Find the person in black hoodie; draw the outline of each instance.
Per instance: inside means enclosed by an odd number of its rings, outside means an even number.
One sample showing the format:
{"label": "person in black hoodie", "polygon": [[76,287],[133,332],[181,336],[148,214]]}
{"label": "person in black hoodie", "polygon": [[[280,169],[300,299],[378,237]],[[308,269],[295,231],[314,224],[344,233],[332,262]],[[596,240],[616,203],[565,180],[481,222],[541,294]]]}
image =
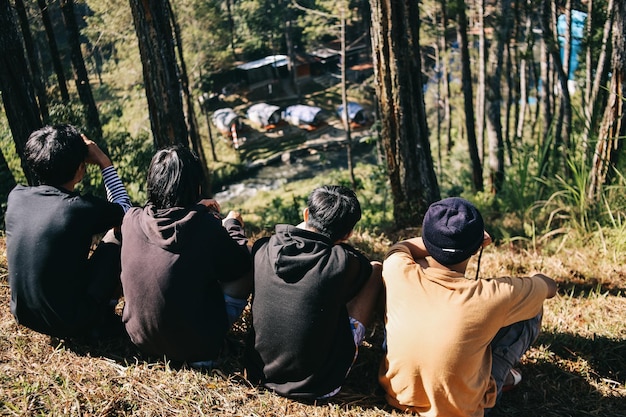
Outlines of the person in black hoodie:
{"label": "person in black hoodie", "polygon": [[[18,185],[9,193],[5,218],[7,241],[7,256],[11,296],[10,309],[18,323],[38,332],[61,338],[76,337],[97,338],[119,334],[123,329],[111,303],[115,303],[120,291],[120,246],[113,229],[119,227],[125,212],[131,205],[131,201],[109,157],[93,142],[71,125],[64,124],[44,127],[32,132],[25,145],[24,160],[32,175],[32,186]],[[78,192],[76,188],[85,175],[87,165],[97,165],[100,169],[108,199]],[[104,234],[96,250],[91,254],[93,238]]]}
{"label": "person in black hoodie", "polygon": [[158,151],[152,159],[147,180],[148,202],[144,208],[132,208],[124,218],[122,226],[121,277],[125,302],[122,319],[132,342],[144,352],[194,366],[211,367],[218,358],[228,329],[245,307],[252,283],[251,269],[252,265],[248,241],[244,233],[242,216],[233,210],[221,221],[219,214],[220,205],[214,199],[201,199],[201,165],[195,153],[186,147],[174,146]]}
{"label": "person in black hoodie", "polygon": [[253,331],[246,362],[248,380],[259,383],[283,396],[298,399],[327,399],[338,393],[358,353],[358,346],[362,340],[378,303],[382,287],[382,266],[380,262],[371,262],[363,255],[346,243],[361,215],[360,205],[354,192],[343,186],[327,185],[314,189],[303,212],[304,222],[297,226],[278,224],[272,236],[257,240],[253,247],[254,271],[254,285],[252,307]]}

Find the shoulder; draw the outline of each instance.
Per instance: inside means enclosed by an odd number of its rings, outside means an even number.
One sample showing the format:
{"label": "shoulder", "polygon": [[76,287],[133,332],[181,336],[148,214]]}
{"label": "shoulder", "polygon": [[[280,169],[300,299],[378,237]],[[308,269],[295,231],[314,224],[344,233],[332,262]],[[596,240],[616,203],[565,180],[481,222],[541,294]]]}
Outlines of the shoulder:
{"label": "shoulder", "polygon": [[402,257],[406,255],[412,259],[411,250],[409,246],[405,241],[394,243],[391,247],[386,253],[385,258],[388,258],[392,256],[398,256]]}
{"label": "shoulder", "polygon": [[416,263],[412,255],[409,247],[405,243],[400,242],[393,245],[388,251],[385,256],[384,264],[395,264],[399,263],[404,264],[414,264]]}
{"label": "shoulder", "polygon": [[500,293],[504,298],[525,300],[532,299],[543,300],[547,297],[549,290],[547,283],[539,277],[534,276],[532,277],[501,277],[488,280],[484,280],[483,286],[492,286],[495,293]]}
{"label": "shoulder", "polygon": [[332,255],[330,259],[333,259],[337,266],[357,275],[369,276],[372,270],[372,266],[370,260],[362,252],[348,244],[342,243],[340,244],[332,245],[331,251]]}

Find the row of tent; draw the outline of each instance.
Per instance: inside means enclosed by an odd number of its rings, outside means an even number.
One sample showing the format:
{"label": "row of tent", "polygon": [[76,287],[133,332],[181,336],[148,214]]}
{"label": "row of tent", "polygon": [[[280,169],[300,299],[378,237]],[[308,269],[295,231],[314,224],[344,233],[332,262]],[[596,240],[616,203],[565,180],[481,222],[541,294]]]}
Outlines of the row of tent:
{"label": "row of tent", "polygon": [[[324,111],[319,107],[300,104],[293,105],[282,108],[278,106],[266,103],[257,103],[248,108],[246,115],[247,119],[260,128],[267,130],[271,130],[282,123],[286,122],[307,130],[314,130],[324,123],[325,117]],[[221,108],[213,112],[213,123],[226,137],[233,137],[242,127],[242,117],[231,108]],[[368,122],[368,118],[363,107],[354,102],[348,102],[348,114],[351,124],[358,126],[365,126]],[[337,112],[340,117],[343,117],[343,106],[339,106]]]}

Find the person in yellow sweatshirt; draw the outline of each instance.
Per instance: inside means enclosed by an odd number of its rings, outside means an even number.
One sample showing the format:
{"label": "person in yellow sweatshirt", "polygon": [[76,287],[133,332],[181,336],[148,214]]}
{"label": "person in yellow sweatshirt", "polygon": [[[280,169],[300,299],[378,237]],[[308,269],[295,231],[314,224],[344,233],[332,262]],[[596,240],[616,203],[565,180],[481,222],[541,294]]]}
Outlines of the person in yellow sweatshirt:
{"label": "person in yellow sweatshirt", "polygon": [[522,376],[514,367],[540,331],[543,301],[556,295],[556,281],[539,273],[529,277],[506,277],[491,279],[468,279],[465,274],[469,259],[483,247],[491,243],[491,236],[485,231],[483,217],[470,202],[454,196],[431,204],[423,220],[422,236],[399,242],[390,248],[383,264],[383,279],[386,291],[386,311],[385,315],[386,351],[380,368],[379,381],[386,392],[386,399],[394,407],[428,417],[482,417],[495,405],[504,385],[518,383]]}

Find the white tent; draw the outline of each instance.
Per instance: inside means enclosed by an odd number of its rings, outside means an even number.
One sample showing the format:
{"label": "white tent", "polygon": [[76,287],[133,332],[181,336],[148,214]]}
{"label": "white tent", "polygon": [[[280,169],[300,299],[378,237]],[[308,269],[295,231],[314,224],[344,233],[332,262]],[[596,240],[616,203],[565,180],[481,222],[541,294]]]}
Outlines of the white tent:
{"label": "white tent", "polygon": [[217,127],[219,131],[228,136],[231,136],[232,128],[238,129],[240,124],[239,115],[231,108],[222,108],[214,111],[212,116],[213,124]]}

